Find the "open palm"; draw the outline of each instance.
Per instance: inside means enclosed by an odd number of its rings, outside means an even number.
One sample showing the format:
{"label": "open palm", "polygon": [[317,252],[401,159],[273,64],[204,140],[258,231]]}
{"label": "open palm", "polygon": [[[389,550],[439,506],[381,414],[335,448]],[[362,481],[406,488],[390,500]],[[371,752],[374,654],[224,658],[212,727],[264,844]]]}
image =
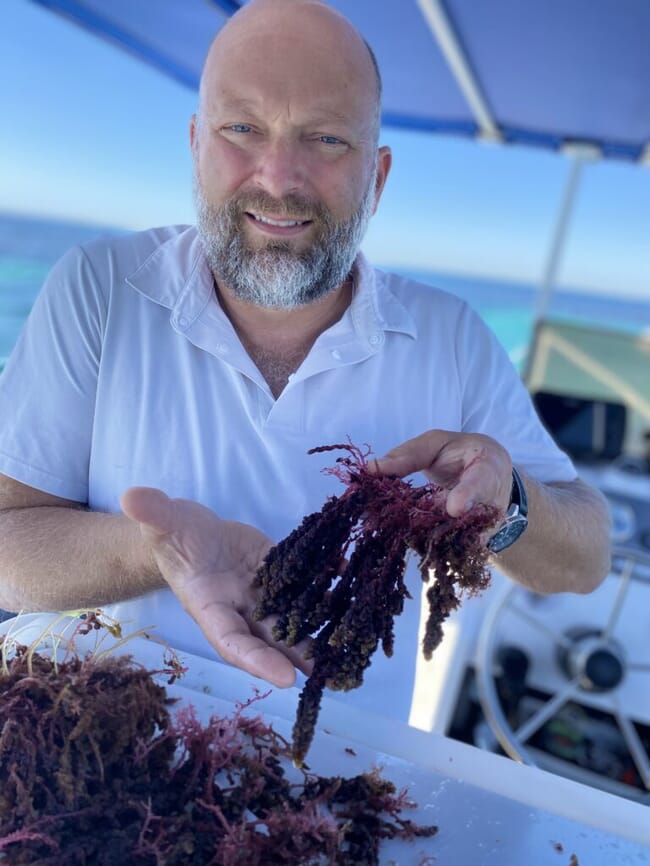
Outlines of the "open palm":
{"label": "open palm", "polygon": [[252,613],[256,603],[256,593],[252,585],[255,574],[272,543],[263,533],[246,524],[223,520],[205,506],[189,500],[171,499],[155,488],[132,487],[123,494],[121,504],[125,515],[140,525],[143,538],[149,546],[162,576],[224,660],[280,687],[293,685],[296,665],[304,669],[304,662],[296,649],[290,649],[272,639],[270,620],[259,623],[253,620]]}

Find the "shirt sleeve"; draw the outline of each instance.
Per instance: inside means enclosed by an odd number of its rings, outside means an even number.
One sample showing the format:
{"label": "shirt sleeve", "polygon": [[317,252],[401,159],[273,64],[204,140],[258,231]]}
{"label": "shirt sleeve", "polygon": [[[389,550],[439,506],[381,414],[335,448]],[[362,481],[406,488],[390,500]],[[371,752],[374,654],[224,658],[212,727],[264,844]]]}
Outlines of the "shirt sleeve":
{"label": "shirt sleeve", "polygon": [[83,250],[76,248],[67,253],[52,269],[34,305],[14,350],[0,378],[0,472],[28,485],[60,497],[86,503],[88,495],[88,470],[93,428],[95,399],[107,305],[96,276]]}
{"label": "shirt sleeve", "polygon": [[573,480],[578,476],[570,458],[556,444],[539,419],[531,398],[519,374],[496,336],[468,306],[462,314],[456,342],[463,404],[463,431],[484,433],[492,437],[507,449],[514,464],[541,482],[564,481]]}

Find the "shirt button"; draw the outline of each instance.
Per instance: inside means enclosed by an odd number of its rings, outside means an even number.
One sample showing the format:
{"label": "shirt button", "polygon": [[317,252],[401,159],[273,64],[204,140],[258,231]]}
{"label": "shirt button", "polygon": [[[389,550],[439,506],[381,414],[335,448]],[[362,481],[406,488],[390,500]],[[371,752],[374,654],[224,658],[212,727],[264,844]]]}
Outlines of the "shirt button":
{"label": "shirt button", "polygon": [[331,353],[333,359],[339,361],[337,360],[341,360],[341,353],[338,349],[333,349]]}
{"label": "shirt button", "polygon": [[370,336],[369,341],[370,345],[375,346],[379,344],[381,340],[381,339],[380,335],[376,334],[374,334]]}
{"label": "shirt button", "polygon": [[181,328],[184,328],[188,326],[189,322],[189,321],[185,316],[181,316],[178,320],[178,323]]}

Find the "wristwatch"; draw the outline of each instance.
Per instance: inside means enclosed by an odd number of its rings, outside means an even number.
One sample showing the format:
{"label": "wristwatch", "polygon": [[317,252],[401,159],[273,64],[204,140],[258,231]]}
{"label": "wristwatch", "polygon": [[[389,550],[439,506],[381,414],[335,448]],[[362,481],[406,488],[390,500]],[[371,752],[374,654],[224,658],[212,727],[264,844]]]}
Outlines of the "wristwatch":
{"label": "wristwatch", "polygon": [[526,494],[523,482],[517,470],[513,466],[512,473],[512,485],[510,503],[503,522],[497,531],[488,542],[487,547],[492,553],[499,553],[513,544],[525,530],[528,524],[528,506]]}

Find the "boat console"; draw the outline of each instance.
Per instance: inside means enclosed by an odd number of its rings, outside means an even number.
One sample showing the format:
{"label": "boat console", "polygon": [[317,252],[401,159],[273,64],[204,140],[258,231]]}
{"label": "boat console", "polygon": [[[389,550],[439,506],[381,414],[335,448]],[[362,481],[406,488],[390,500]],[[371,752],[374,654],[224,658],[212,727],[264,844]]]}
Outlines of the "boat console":
{"label": "boat console", "polygon": [[541,418],[560,446],[574,458],[580,477],[605,493],[611,512],[612,565],[606,581],[591,595],[563,594],[546,596],[531,592],[495,573],[491,590],[480,599],[468,599],[450,622],[440,653],[442,672],[441,698],[430,728],[451,737],[623,797],[650,804],[650,496],[650,379],[647,375],[648,338],[546,322],[538,331],[526,379]]}

